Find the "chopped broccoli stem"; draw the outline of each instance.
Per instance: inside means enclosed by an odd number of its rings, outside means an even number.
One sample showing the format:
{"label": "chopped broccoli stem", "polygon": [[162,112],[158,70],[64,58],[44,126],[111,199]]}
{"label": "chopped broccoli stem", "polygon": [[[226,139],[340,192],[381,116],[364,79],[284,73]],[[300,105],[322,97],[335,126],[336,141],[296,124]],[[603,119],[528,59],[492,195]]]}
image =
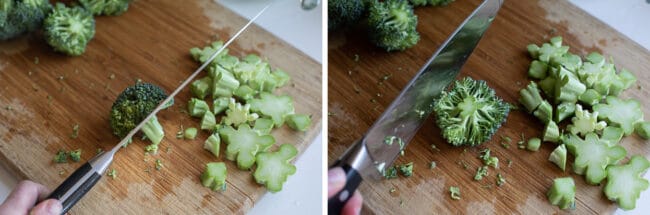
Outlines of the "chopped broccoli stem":
{"label": "chopped broccoli stem", "polygon": [[67,154],[67,152],[63,150],[59,150],[56,154],[53,160],[57,163],[67,163],[68,152]]}
{"label": "chopped broccoli stem", "polygon": [[550,103],[548,101],[544,100],[538,107],[537,110],[534,111],[533,115],[537,117],[539,119],[544,123],[548,123],[553,120],[552,119],[553,116],[552,107]]}
{"label": "chopped broccoli stem", "polygon": [[234,98],[230,98],[229,105],[228,103],[228,108],[226,111],[226,116],[222,118],[222,124],[227,125],[232,125],[236,127],[242,124],[250,122],[256,120],[259,116],[255,113],[250,113],[250,104],[243,105],[237,102]]}
{"label": "chopped broccoli stem", "polygon": [[530,151],[538,151],[541,145],[541,141],[540,139],[535,137],[528,140],[527,144],[526,149]]}
{"label": "chopped broccoli stem", "polygon": [[204,149],[205,149],[211,152],[214,156],[218,158],[219,156],[220,146],[221,140],[218,134],[216,133],[209,136],[204,143]]}
{"label": "chopped broccoli stem", "polygon": [[397,168],[399,171],[399,173],[406,177],[411,177],[413,173],[413,162],[411,162],[401,165],[400,164]]}
{"label": "chopped broccoli stem", "polygon": [[199,99],[203,99],[211,93],[211,89],[210,89],[212,82],[212,78],[208,76],[205,77],[197,80],[196,80],[191,84],[190,88],[193,96]]}
{"label": "chopped broccoli stem", "polygon": [[77,149],[77,150],[70,151],[68,154],[70,155],[71,160],[75,162],[79,162],[81,159],[81,149]]}
{"label": "chopped broccoli stem", "polygon": [[607,126],[607,123],[603,121],[597,121],[598,116],[598,112],[589,113],[589,110],[583,110],[581,105],[576,104],[575,117],[572,118],[572,124],[568,125],[567,128],[571,134],[579,134],[583,136],[589,133],[602,130]]}
{"label": "chopped broccoli stem", "polygon": [[577,71],[582,65],[583,63],[581,58],[577,55],[569,53],[567,53],[563,55],[555,59],[555,60],[552,65],[560,65],[569,70],[573,72]]}
{"label": "chopped broccoli stem", "polygon": [[225,154],[227,160],[236,160],[239,168],[243,170],[249,170],[255,162],[255,155],[266,150],[276,142],[272,135],[261,135],[250,128],[248,124],[243,124],[236,130],[229,126],[219,129],[219,133],[224,141],[227,145]]}
{"label": "chopped broccoli stem", "polygon": [[221,98],[214,99],[213,102],[213,114],[217,115],[221,113],[227,109],[230,102],[231,97],[219,97]]}
{"label": "chopped broccoli stem", "polygon": [[604,128],[600,139],[602,140],[606,140],[608,141],[608,145],[611,146],[615,145],[622,139],[623,135],[623,131],[621,128],[612,126],[606,126],[608,127]]}
{"label": "chopped broccoli stem", "polygon": [[478,181],[483,179],[484,176],[488,176],[488,166],[479,166],[476,173],[474,177],[474,180]]}
{"label": "chopped broccoli stem", "polygon": [[198,129],[193,127],[188,127],[190,128],[185,129],[183,133],[184,133],[184,138],[190,140],[194,140],[196,138],[198,131]]}
{"label": "chopped broccoli stem", "polygon": [[257,183],[264,184],[270,192],[274,193],[282,190],[283,183],[285,183],[288,177],[296,173],[296,167],[292,164],[290,162],[298,153],[297,149],[292,145],[288,144],[281,144],[277,152],[262,152],[256,155],[257,163],[257,167],[253,175]]}
{"label": "chopped broccoli stem", "polygon": [[579,101],[587,105],[592,106],[598,104],[603,97],[599,92],[593,89],[587,89],[583,94],[579,96]]}
{"label": "chopped broccoli stem", "polygon": [[279,69],[276,68],[273,72],[272,75],[275,80],[277,87],[281,87],[285,85],[290,80],[290,76],[285,72],[283,70]]}
{"label": "chopped broccoli stem", "polygon": [[648,140],[646,139],[650,139],[650,122],[646,121],[642,121],[644,122],[637,122],[635,126],[635,130],[638,135],[642,138]]}
{"label": "chopped broccoli stem", "polygon": [[561,103],[557,106],[555,116],[555,122],[558,123],[559,123],[565,119],[572,116],[574,114],[575,110],[575,103],[568,102],[564,102],[562,103]]}
{"label": "chopped broccoli stem", "polygon": [[528,76],[532,78],[538,79],[542,79],[546,78],[548,69],[548,65],[545,63],[538,60],[533,60],[528,71]]}
{"label": "chopped broccoli stem", "polygon": [[540,94],[538,86],[533,82],[531,81],[529,85],[525,88],[521,90],[520,91],[520,96],[519,101],[528,111],[528,113],[533,113],[543,101],[543,100]]}
{"label": "chopped broccoli stem", "polygon": [[623,147],[617,145],[613,146],[609,146],[609,141],[599,139],[598,135],[594,133],[588,133],[583,140],[577,136],[571,134],[571,137],[564,141],[566,146],[570,148],[571,153],[576,157],[573,165],[573,169],[576,174],[585,175],[587,183],[593,185],[598,184],[607,176],[606,171],[607,166],[615,163],[624,158],[627,152]]}
{"label": "chopped broccoli stem", "polygon": [[244,101],[246,101],[252,99],[257,92],[254,89],[247,85],[242,85],[240,86],[234,90],[233,95],[238,98]]}
{"label": "chopped broccoli stem", "polygon": [[576,187],[574,182],[571,177],[566,177],[564,178],[557,178],[553,180],[553,184],[547,193],[547,196],[552,205],[558,206],[562,209],[571,209],[575,208],[575,199]]}
{"label": "chopped broccoli stem", "polygon": [[293,129],[299,131],[305,131],[310,127],[311,123],[311,117],[310,115],[302,114],[292,114],[286,117],[287,123],[288,126]]}
{"label": "chopped broccoli stem", "polygon": [[43,23],[45,36],[47,43],[57,51],[64,53],[71,56],[78,56],[85,52],[86,45],[93,37],[95,33],[95,21],[91,13],[79,6],[67,7],[62,3],[57,3],[52,11],[45,19]]}
{"label": "chopped broccoli stem", "polygon": [[501,176],[503,175],[499,173],[497,175],[496,183],[498,187],[499,185],[499,187],[504,185],[506,182],[506,181],[505,177]]}
{"label": "chopped broccoli stem", "polygon": [[191,98],[188,104],[188,110],[189,114],[193,117],[203,117],[205,113],[209,111],[210,108],[206,102],[200,99],[195,98]]}
{"label": "chopped broccoli stem", "polygon": [[624,100],[611,96],[607,96],[606,100],[607,104],[598,104],[593,107],[594,111],[599,113],[598,118],[607,120],[611,124],[619,127],[623,129],[625,136],[630,135],[634,131],[634,127],[637,122],[642,121],[643,117],[643,113],[641,110],[640,103],[633,99]]}
{"label": "chopped broccoli stem", "polygon": [[113,16],[116,15],[120,15],[127,11],[129,4],[131,0],[79,0],[80,3],[90,12],[94,15],[109,15]]}
{"label": "chopped broccoli stem", "polygon": [[551,153],[548,159],[550,161],[555,164],[563,171],[565,170],[567,157],[567,150],[565,144],[561,144],[553,151]]}
{"label": "chopped broccoli stem", "polygon": [[[586,90],[586,86],[580,82],[580,80],[569,72],[565,72],[569,74],[560,74],[559,78],[555,83],[555,87],[554,91],[556,100],[557,103],[566,102],[574,102],[578,101],[579,96],[583,94]],[[565,68],[560,68],[561,72]]]}
{"label": "chopped broccoli stem", "polygon": [[146,123],[145,123],[141,130],[145,135],[152,143],[152,144],[156,145],[160,143],[164,137],[164,131],[156,116],[154,116],[150,118],[150,120]]}
{"label": "chopped broccoli stem", "polygon": [[459,187],[451,186],[450,185],[449,192],[450,190],[450,195],[453,200],[460,200],[461,198],[461,193]]}
{"label": "chopped broccoli stem", "polygon": [[508,114],[510,105],[497,97],[495,91],[488,86],[485,81],[477,81],[467,77],[461,80],[455,81],[454,86],[449,92],[443,91],[438,99],[434,103],[434,111],[436,115],[436,124],[441,128],[443,136],[449,143],[455,146],[465,145],[476,146],[490,139],[505,120]]}
{"label": "chopped broccoli stem", "polygon": [[623,90],[628,88],[635,84],[637,80],[636,76],[629,71],[625,69],[622,69],[618,75],[618,77],[623,83]]}
{"label": "chopped broccoli stem", "polygon": [[206,164],[206,168],[200,177],[201,183],[204,187],[207,187],[214,191],[226,191],[226,185],[227,171],[225,163],[221,162],[211,162]]}
{"label": "chopped broccoli stem", "polygon": [[114,181],[117,178],[118,174],[118,173],[115,169],[111,169],[107,174],[107,176],[111,177]]}
{"label": "chopped broccoli stem", "polygon": [[264,117],[268,117],[272,119],[276,127],[283,125],[286,117],[294,113],[294,108],[292,98],[288,96],[276,96],[270,93],[262,92],[259,99],[253,99],[249,102],[252,111],[259,113]]}
{"label": "chopped broccoli stem", "polygon": [[544,133],[543,140],[544,141],[556,143],[560,140],[560,132],[558,127],[556,123],[552,121],[549,121],[546,126],[543,133]]}
{"label": "chopped broccoli stem", "polygon": [[255,122],[253,128],[258,134],[262,135],[266,135],[270,134],[271,130],[273,129],[274,125],[273,121],[271,119],[263,118],[258,118]]}
{"label": "chopped broccoli stem", "polygon": [[[224,97],[232,97],[233,93],[240,85],[239,81],[235,78],[233,74],[228,71],[224,70],[218,70],[214,78],[213,77],[212,90],[212,94],[213,98]],[[217,67],[220,68],[222,67]]]}
{"label": "chopped broccoli stem", "polygon": [[404,50],[413,46],[419,41],[420,37],[416,29],[417,23],[417,16],[414,14],[412,6],[407,1],[397,0],[389,0],[387,1],[373,1],[369,2],[368,11],[368,18],[369,33],[371,40],[375,45],[388,51],[399,51]]}
{"label": "chopped broccoli stem", "polygon": [[211,131],[215,129],[217,124],[216,123],[216,119],[215,115],[208,110],[206,110],[205,114],[204,114],[200,123],[200,127],[202,130],[206,130]]}
{"label": "chopped broccoli stem", "polygon": [[636,202],[640,196],[640,193],[645,190],[650,186],[650,183],[641,176],[650,168],[650,162],[645,157],[637,155],[633,155],[627,165],[612,165],[607,168],[607,182],[604,188],[604,192],[609,200],[616,201],[620,208],[627,210],[633,210],[636,206]]}

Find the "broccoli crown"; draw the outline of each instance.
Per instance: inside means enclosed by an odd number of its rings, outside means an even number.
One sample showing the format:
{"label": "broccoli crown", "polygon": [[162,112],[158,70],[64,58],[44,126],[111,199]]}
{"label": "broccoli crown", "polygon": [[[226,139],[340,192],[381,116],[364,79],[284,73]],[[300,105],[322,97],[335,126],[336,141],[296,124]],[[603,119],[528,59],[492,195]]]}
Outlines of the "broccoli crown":
{"label": "broccoli crown", "polygon": [[120,15],[127,11],[129,4],[131,0],[78,0],[83,6],[86,10],[90,11],[94,15]]}
{"label": "broccoli crown", "polygon": [[495,91],[488,86],[485,81],[477,81],[467,77],[463,79],[455,82],[454,87],[448,92],[442,92],[440,97],[434,102],[434,109],[436,116],[436,122],[441,129],[444,138],[450,143],[455,146],[465,145],[476,146],[490,139],[492,136],[505,120],[508,114],[510,105],[497,97]]}
{"label": "broccoli crown", "polygon": [[364,12],[365,8],[363,2],[360,0],[328,0],[328,30],[331,31],[344,26],[352,24],[356,21],[360,19]]}
{"label": "broccoli crown", "polygon": [[368,19],[369,31],[371,41],[376,45],[389,51],[400,50],[400,51],[413,46],[418,42],[420,38],[419,34],[416,30],[417,22],[417,17],[413,12],[412,6],[405,0],[389,0],[382,2],[374,1],[370,3]]}
{"label": "broccoli crown", "polygon": [[[111,109],[110,116],[110,124],[114,134],[119,137],[124,137],[152,111],[153,111],[158,104],[168,96],[164,91],[164,90],[157,86],[149,83],[137,82],[135,85],[127,87],[117,98]],[[167,106],[171,106],[173,103],[173,99]]]}
{"label": "broccoli crown", "polygon": [[41,26],[45,17],[50,11],[52,7],[48,0],[25,0],[21,1],[11,0],[0,0],[0,40],[7,40],[21,35],[27,32],[31,32]]}
{"label": "broccoli crown", "polygon": [[455,0],[408,0],[415,6],[424,6],[428,5],[437,6],[444,6],[454,1]]}
{"label": "broccoli crown", "polygon": [[95,33],[95,21],[92,14],[81,7],[77,6],[73,7],[67,7],[61,3],[57,3],[51,14],[44,21],[45,34],[47,42],[56,50],[72,56],[77,56],[83,53],[87,44],[93,37]]}

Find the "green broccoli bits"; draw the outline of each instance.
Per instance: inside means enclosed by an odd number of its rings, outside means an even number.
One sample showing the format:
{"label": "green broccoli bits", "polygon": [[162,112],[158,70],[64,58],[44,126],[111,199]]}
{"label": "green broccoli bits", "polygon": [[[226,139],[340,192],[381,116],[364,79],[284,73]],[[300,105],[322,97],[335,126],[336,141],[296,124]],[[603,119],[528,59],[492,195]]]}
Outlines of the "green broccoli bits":
{"label": "green broccoli bits", "polygon": [[311,116],[304,114],[292,114],[288,116],[287,115],[286,121],[287,119],[287,125],[291,128],[298,131],[306,131],[309,127],[311,124]]}
{"label": "green broccoli bits", "polygon": [[249,170],[255,162],[257,153],[265,151],[276,142],[272,135],[261,135],[253,130],[247,124],[243,124],[236,130],[229,126],[219,129],[219,133],[224,141],[227,145],[225,155],[226,153],[226,159],[236,161],[239,168],[243,170]]}
{"label": "green broccoli bits", "polygon": [[201,182],[204,187],[208,187],[214,191],[226,191],[226,183],[227,171],[225,163],[221,162],[212,162],[207,164],[206,165],[206,169],[200,177]]}
{"label": "green broccoli bits", "polygon": [[216,123],[216,118],[214,114],[212,114],[208,109],[204,114],[201,121],[200,126],[201,129],[211,131],[215,129],[217,124]]}
{"label": "green broccoli bits", "polygon": [[618,203],[619,207],[625,210],[630,210],[634,209],[636,205],[636,201],[639,197],[641,192],[649,188],[649,182],[641,176],[650,168],[650,162],[644,157],[636,155],[631,157],[629,163],[624,165],[612,165],[607,168],[607,182],[604,188],[604,192],[607,198]]}
{"label": "green broccoli bits", "polygon": [[574,182],[571,177],[566,177],[564,178],[557,178],[553,180],[553,184],[547,193],[547,196],[552,205],[558,206],[562,209],[571,209],[575,208],[575,199],[576,187]]}
{"label": "green broccoli bits", "polygon": [[57,3],[53,10],[44,20],[44,33],[48,44],[54,48],[57,51],[73,56],[78,56],[85,52],[86,45],[93,37],[95,33],[95,22],[92,14],[80,7],[67,7],[62,3]]}
{"label": "green broccoli bits", "polygon": [[565,170],[567,157],[567,149],[565,145],[566,144],[562,144],[557,147],[554,151],[552,151],[548,159],[550,161],[555,164],[563,171]]}
{"label": "green broccoli bits", "polygon": [[89,11],[94,15],[108,15],[112,16],[116,15],[120,15],[127,11],[130,0],[79,0],[80,3]]}
{"label": "green broccoli bits", "polygon": [[532,138],[528,140],[527,144],[526,149],[530,151],[538,151],[541,145],[541,140],[538,138]]}
{"label": "green broccoli bits", "polygon": [[191,98],[189,102],[188,103],[188,110],[189,114],[193,117],[203,117],[206,112],[209,112],[210,108],[206,102],[200,99],[195,98]]}
{"label": "green broccoli bits", "polygon": [[268,117],[272,119],[276,127],[279,127],[283,125],[286,117],[294,113],[294,109],[293,102],[292,98],[288,96],[277,96],[266,92],[262,92],[259,99],[252,99],[249,103],[253,112],[260,113],[264,117]]}
{"label": "green broccoli bits", "polygon": [[277,152],[262,152],[256,155],[257,163],[257,167],[253,175],[257,183],[264,184],[270,192],[274,193],[282,190],[283,183],[287,180],[288,176],[295,174],[297,168],[289,161],[297,156],[298,151],[293,145],[287,144],[282,144]]}

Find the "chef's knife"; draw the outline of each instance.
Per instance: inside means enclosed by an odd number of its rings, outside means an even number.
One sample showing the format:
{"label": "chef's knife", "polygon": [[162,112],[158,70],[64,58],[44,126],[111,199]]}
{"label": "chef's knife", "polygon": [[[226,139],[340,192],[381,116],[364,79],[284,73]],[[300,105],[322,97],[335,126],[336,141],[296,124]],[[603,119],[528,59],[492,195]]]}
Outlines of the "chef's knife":
{"label": "chef's knife", "polygon": [[71,175],[50,194],[46,199],[57,199],[61,201],[63,207],[62,214],[64,214],[82,198],[101,178],[111,163],[116,152],[130,140],[142,127],[152,117],[161,110],[187,85],[220,53],[226,48],[246,29],[261,15],[272,5],[269,4],[261,10],[245,25],[218,50],[209,57],[208,60],[195,71],[183,82],[164,100],[141,122],[133,129],[115,146],[110,151],[101,153],[92,158],[78,169]]}
{"label": "chef's knife", "polygon": [[328,214],[340,214],[343,207],[353,194],[363,179],[370,179],[377,180],[381,179],[386,168],[390,167],[395,159],[414,136],[432,110],[432,102],[437,95],[453,81],[466,61],[493,20],[501,6],[503,0],[485,0],[456,30],[442,45],[406,86],[397,97],[365,134],[362,138],[354,143],[331,167],[342,167],[346,174],[347,181],[343,189],[331,198],[328,199]]}

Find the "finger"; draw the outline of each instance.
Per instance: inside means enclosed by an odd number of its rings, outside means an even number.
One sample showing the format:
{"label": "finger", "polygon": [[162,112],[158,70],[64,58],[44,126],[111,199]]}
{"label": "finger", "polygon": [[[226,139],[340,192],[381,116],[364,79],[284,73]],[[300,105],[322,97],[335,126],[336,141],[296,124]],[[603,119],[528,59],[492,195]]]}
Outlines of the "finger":
{"label": "finger", "polygon": [[341,167],[335,167],[337,168],[330,169],[328,172],[328,198],[329,198],[333,196],[341,190],[345,185],[346,180],[345,175],[345,173]]}
{"label": "finger", "polygon": [[61,214],[62,210],[62,206],[59,200],[55,199],[49,199],[42,202],[37,205],[30,211],[30,215],[57,215]]}
{"label": "finger", "polygon": [[347,203],[342,210],[341,214],[346,215],[356,215],[360,214],[361,209],[363,200],[363,198],[360,192],[359,191],[355,191],[354,195],[349,199]]}
{"label": "finger", "polygon": [[20,182],[17,186],[9,195],[5,201],[4,205],[10,205],[14,211],[27,211],[34,206],[38,199],[44,199],[48,194],[49,190],[44,186],[28,180],[25,180]]}

